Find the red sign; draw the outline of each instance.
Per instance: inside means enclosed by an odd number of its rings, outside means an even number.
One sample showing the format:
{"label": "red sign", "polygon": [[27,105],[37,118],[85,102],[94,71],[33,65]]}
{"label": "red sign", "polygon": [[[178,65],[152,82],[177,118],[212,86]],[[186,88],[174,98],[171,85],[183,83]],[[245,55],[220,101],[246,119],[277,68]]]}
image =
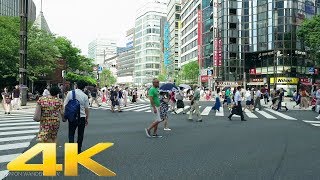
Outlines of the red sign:
{"label": "red sign", "polygon": [[255,75],[256,73],[256,69],[250,69],[250,73],[251,75]]}
{"label": "red sign", "polygon": [[309,78],[300,78],[300,82],[305,83],[311,83],[311,79]]}
{"label": "red sign", "polygon": [[206,76],[201,76],[201,82],[208,82],[209,80],[209,76],[205,75]]}
{"label": "red sign", "polygon": [[215,44],[214,51],[214,66],[222,66],[222,40],[219,38],[215,38],[214,46]]}
{"label": "red sign", "polygon": [[203,59],[202,52],[202,10],[198,10],[198,61],[200,65],[201,68],[202,66],[202,57]]}

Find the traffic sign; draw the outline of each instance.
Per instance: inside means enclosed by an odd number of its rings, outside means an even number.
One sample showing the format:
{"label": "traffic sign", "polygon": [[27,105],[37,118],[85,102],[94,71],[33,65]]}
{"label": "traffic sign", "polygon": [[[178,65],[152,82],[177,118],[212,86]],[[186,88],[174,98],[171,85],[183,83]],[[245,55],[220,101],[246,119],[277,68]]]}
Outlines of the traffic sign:
{"label": "traffic sign", "polygon": [[100,65],[98,68],[98,73],[102,73],[103,69],[102,65],[101,67]]}
{"label": "traffic sign", "polygon": [[212,76],[213,72],[213,70],[208,70],[207,73],[208,76]]}
{"label": "traffic sign", "polygon": [[309,66],[308,71],[310,74],[314,74],[315,72],[315,68],[314,67],[310,67]]}

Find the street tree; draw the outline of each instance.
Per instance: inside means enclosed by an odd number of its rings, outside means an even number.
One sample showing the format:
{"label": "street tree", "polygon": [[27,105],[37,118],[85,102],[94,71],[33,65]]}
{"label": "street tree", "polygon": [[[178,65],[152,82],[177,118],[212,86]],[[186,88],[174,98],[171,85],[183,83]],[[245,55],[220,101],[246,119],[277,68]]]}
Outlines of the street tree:
{"label": "street tree", "polygon": [[309,49],[310,47],[310,52],[311,58],[319,63],[320,63],[319,59],[320,59],[320,15],[317,15],[312,18],[308,19],[305,19],[299,28],[298,34],[297,34],[300,38],[302,43],[304,43],[308,48]]}
{"label": "street tree", "polygon": [[114,85],[117,81],[115,77],[113,75],[111,71],[107,69],[104,69],[100,75],[100,86],[102,87]]}
{"label": "street tree", "polygon": [[180,75],[181,77],[179,78],[183,80],[187,83],[196,83],[198,79],[199,73],[199,66],[197,61],[192,61],[194,62],[191,62],[187,64],[182,67],[182,71]]}

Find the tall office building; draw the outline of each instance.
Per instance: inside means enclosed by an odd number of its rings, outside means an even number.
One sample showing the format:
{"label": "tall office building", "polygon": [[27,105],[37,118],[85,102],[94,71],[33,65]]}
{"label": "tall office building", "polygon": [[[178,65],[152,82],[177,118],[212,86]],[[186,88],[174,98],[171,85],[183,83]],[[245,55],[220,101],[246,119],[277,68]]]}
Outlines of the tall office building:
{"label": "tall office building", "polygon": [[143,5],[137,12],[135,24],[135,38],[134,42],[135,50],[135,60],[134,81],[135,85],[139,85],[140,86],[145,84],[151,82],[153,78],[158,76],[160,72],[160,59],[161,55],[160,34],[160,18],[166,16],[167,4],[167,0],[159,0],[155,1],[153,0]]}
{"label": "tall office building", "polygon": [[42,9],[42,0],[41,2],[41,8],[40,13],[34,23],[33,26],[37,27],[37,28],[46,32],[51,33],[51,31],[47,22],[44,16]]}
{"label": "tall office building", "polygon": [[117,64],[118,68],[117,74],[118,74],[117,82],[121,84],[132,84],[133,82],[133,78],[135,62],[135,58],[134,41],[134,28],[131,29],[126,32],[126,51],[122,52],[117,55],[119,55],[117,60],[118,60]]}
{"label": "tall office building", "polygon": [[[20,0],[0,0],[0,16],[8,16],[19,17],[20,15]],[[28,16],[28,20],[31,22],[34,22],[36,19],[36,7],[34,2],[32,1],[34,0],[29,0]]]}
{"label": "tall office building", "polygon": [[100,39],[96,39],[89,44],[88,49],[88,57],[93,59],[96,61],[93,63],[102,65],[106,59],[108,59],[116,55],[117,53],[117,48],[116,41],[111,39],[106,39],[98,38]]}
{"label": "tall office building", "polygon": [[167,19],[169,27],[169,39],[170,59],[171,61],[170,66],[172,66],[170,69],[170,74],[174,74],[176,70],[178,70],[180,67],[181,56],[180,49],[181,40],[179,39],[181,38],[180,33],[180,29],[179,29],[181,22],[181,17],[180,19],[181,13],[181,0],[169,0],[168,6],[167,9]]}
{"label": "tall office building", "polygon": [[285,88],[290,96],[292,91],[297,89],[299,81],[303,82],[315,73],[314,68],[315,64],[310,60],[307,49],[297,36],[298,28],[304,18],[309,18],[320,13],[320,2],[313,0],[301,0],[297,1],[289,0],[239,0],[235,1],[223,0],[218,0],[218,25],[217,38],[221,48],[223,61],[221,71],[221,79],[216,79],[219,81],[250,81],[249,85],[269,85],[270,87]]}
{"label": "tall office building", "polygon": [[199,60],[198,59],[198,13],[201,13],[201,0],[185,0],[187,1],[182,1],[181,8],[181,20],[182,24],[181,31],[181,65],[184,65],[190,62]]}

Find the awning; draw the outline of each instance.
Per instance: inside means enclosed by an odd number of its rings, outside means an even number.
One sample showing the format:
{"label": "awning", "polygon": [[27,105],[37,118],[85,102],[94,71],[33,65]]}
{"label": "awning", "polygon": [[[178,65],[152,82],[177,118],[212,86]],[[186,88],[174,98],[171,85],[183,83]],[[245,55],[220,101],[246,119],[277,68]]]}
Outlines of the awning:
{"label": "awning", "polygon": [[247,84],[247,85],[260,86],[262,86],[266,84],[263,82],[250,82],[248,83]]}

